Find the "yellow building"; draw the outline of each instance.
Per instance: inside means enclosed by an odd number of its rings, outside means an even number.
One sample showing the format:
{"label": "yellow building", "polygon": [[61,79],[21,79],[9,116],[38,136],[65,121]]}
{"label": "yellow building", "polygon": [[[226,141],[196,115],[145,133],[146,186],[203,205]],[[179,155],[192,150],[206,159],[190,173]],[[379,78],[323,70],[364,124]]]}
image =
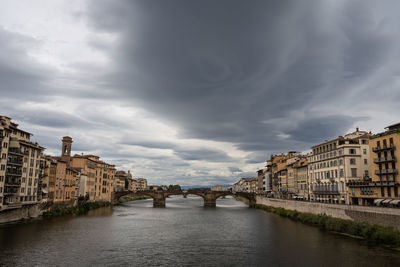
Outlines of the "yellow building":
{"label": "yellow building", "polygon": [[303,156],[298,159],[293,165],[294,173],[294,178],[296,189],[296,194],[294,197],[295,199],[304,200],[308,200],[309,198],[308,185],[308,162],[307,158]]}
{"label": "yellow building", "polygon": [[272,188],[273,194],[277,197],[287,199],[293,199],[297,194],[297,184],[295,179],[296,175],[296,170],[293,165],[302,157],[300,153],[292,151],[286,154],[276,155],[272,155],[270,160],[268,162],[268,173],[269,171],[271,176],[272,182]]}
{"label": "yellow building", "polygon": [[392,206],[398,206],[400,202],[399,193],[398,168],[396,164],[399,157],[400,159],[400,135],[400,123],[386,127],[386,132],[379,133],[371,136],[369,144],[370,151],[371,175],[360,181],[348,182],[349,192],[351,196],[351,203],[355,205],[369,205]]}

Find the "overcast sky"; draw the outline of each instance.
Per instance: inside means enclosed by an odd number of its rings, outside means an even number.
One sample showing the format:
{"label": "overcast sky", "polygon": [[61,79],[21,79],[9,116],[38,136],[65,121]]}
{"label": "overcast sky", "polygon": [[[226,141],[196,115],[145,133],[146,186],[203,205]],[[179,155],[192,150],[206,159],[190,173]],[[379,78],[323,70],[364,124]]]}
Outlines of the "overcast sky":
{"label": "overcast sky", "polygon": [[73,139],[73,153],[93,153],[125,170],[130,169],[136,177],[147,177],[152,184],[212,185],[233,183],[240,177],[255,176],[255,172],[271,154],[290,151],[306,151],[313,145],[344,134],[358,126],[362,130],[378,132],[388,125],[400,121],[400,1],[349,1],[333,0],[329,1],[185,0],[36,0],[0,0],[0,114],[11,117],[20,127],[33,133],[33,139],[47,148],[47,154],[60,155],[61,137],[69,134]]}

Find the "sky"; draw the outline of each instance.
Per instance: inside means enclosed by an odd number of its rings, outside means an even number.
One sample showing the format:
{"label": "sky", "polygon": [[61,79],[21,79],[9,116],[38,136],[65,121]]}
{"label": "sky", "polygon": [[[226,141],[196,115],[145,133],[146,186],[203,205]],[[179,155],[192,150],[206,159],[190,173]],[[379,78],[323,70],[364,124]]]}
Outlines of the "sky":
{"label": "sky", "polygon": [[272,0],[161,0],[0,0],[0,114],[10,117],[23,129],[34,133],[32,139],[46,148],[46,154],[60,155],[62,137],[67,135],[73,138],[73,153],[94,154],[124,170],[131,170],[134,177],[146,177],[151,184],[173,184],[207,186],[233,183],[241,177],[252,177],[272,154],[291,151],[307,152],[311,146],[347,133],[358,127],[362,130],[380,132],[386,126],[400,121],[400,1],[344,0],[304,1]]}

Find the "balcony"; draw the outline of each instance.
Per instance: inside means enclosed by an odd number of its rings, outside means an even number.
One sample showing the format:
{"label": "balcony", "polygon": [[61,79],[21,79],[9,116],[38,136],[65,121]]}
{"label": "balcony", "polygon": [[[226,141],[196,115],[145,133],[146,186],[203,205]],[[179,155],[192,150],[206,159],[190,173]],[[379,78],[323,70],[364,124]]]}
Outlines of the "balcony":
{"label": "balcony", "polygon": [[395,148],[394,144],[391,144],[388,146],[379,147],[375,147],[371,150],[373,150],[373,152],[377,152],[389,150],[394,150]]}
{"label": "balcony", "polygon": [[10,160],[9,161],[8,159],[7,164],[21,166],[23,165],[23,161],[21,159],[15,158]]}
{"label": "balcony", "polygon": [[318,190],[314,190],[313,193],[316,195],[338,195],[340,194],[339,191],[335,190],[322,190],[322,191],[320,190],[316,191]]}
{"label": "balcony", "polygon": [[374,163],[378,163],[391,162],[395,162],[396,160],[396,158],[391,156],[386,157],[376,158],[374,160]]}
{"label": "balcony", "polygon": [[8,152],[13,155],[22,156],[24,155],[19,148],[15,148],[11,147]]}
{"label": "balcony", "polygon": [[4,195],[13,195],[18,194],[18,188],[16,187],[4,187]]}
{"label": "balcony", "polygon": [[21,184],[21,179],[6,178],[5,182],[5,186],[20,186]]}
{"label": "balcony", "polygon": [[6,171],[6,175],[15,176],[21,176],[22,174],[22,170],[14,169],[8,169],[7,167]]}
{"label": "balcony", "polygon": [[375,170],[375,174],[377,175],[390,174],[397,174],[397,169],[383,169],[381,170]]}

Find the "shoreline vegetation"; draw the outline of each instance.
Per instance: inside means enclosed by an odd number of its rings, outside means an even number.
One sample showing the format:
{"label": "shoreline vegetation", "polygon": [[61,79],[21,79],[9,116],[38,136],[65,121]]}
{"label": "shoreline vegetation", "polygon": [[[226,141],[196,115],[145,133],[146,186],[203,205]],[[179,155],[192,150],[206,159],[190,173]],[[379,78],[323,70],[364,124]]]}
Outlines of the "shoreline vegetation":
{"label": "shoreline vegetation", "polygon": [[[113,205],[109,202],[103,201],[98,201],[96,202],[86,202],[73,207],[62,207],[43,212],[42,217],[46,219],[66,215],[81,215],[85,214],[91,210],[97,209],[98,208],[110,206]],[[135,196],[133,197],[129,196],[125,196],[120,199],[120,203],[121,203],[138,200],[148,199],[151,197],[147,196]]]}
{"label": "shoreline vegetation", "polygon": [[370,245],[379,245],[400,252],[400,232],[390,227],[385,227],[377,225],[373,225],[366,223],[336,218],[322,214],[318,214],[304,213],[293,210],[289,210],[281,208],[277,208],[260,204],[257,204],[253,207],[276,214],[307,225],[317,227],[321,230],[330,232],[365,241]]}
{"label": "shoreline vegetation", "polygon": [[142,195],[138,196],[125,196],[121,197],[119,201],[121,202],[119,203],[122,203],[131,201],[140,200],[148,199],[152,198],[149,196]]}
{"label": "shoreline vegetation", "polygon": [[46,219],[66,215],[81,215],[85,214],[89,211],[95,209],[103,207],[111,206],[110,202],[103,201],[99,201],[97,202],[89,202],[83,203],[77,206],[71,207],[56,208],[48,211],[43,212],[42,217]]}

